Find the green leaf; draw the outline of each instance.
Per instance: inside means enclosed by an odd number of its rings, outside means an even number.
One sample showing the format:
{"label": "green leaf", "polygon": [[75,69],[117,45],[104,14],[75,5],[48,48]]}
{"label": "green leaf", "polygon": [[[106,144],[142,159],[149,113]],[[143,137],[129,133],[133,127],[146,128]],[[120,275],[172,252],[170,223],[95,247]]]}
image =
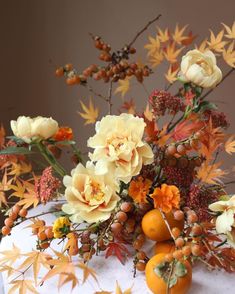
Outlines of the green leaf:
{"label": "green leaf", "polygon": [[203,88],[202,87],[196,86],[194,89],[197,97],[199,97],[201,94],[203,90]]}
{"label": "green leaf", "polygon": [[175,268],[174,271],[177,277],[182,277],[186,275],[187,274],[187,270],[186,266],[181,262],[179,261],[175,264]]}
{"label": "green leaf", "polygon": [[170,279],[169,284],[169,288],[172,288],[175,284],[176,286],[177,280],[178,280],[176,276],[172,276]]}
{"label": "green leaf", "polygon": [[207,110],[216,110],[217,108],[217,106],[215,104],[208,101],[203,101],[203,102],[199,104],[197,108],[193,111],[198,112],[199,112],[199,111],[203,113],[204,112]]}
{"label": "green leaf", "polygon": [[59,145],[74,145],[77,143],[74,141],[65,140],[63,141],[54,141],[54,144]]}
{"label": "green leaf", "polygon": [[163,277],[168,269],[169,267],[169,263],[165,262],[163,262],[159,263],[154,269],[154,273],[155,272],[157,276],[163,278]]}
{"label": "green leaf", "polygon": [[223,195],[219,197],[219,200],[222,201],[227,201],[231,198],[230,197],[229,195]]}
{"label": "green leaf", "polygon": [[15,142],[18,144],[25,144],[25,142],[21,139],[15,136],[7,136],[6,138]]}
{"label": "green leaf", "polygon": [[33,154],[34,152],[24,147],[19,147],[11,146],[9,147],[4,149],[0,151],[0,155],[16,154]]}

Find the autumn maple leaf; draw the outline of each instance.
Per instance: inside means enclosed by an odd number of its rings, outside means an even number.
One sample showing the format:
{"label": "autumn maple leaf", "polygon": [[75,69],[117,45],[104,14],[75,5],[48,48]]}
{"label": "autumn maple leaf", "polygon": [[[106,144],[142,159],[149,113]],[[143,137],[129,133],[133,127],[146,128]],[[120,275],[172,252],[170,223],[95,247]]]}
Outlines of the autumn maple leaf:
{"label": "autumn maple leaf", "polygon": [[107,247],[106,254],[105,253],[105,258],[108,258],[110,256],[116,256],[122,264],[124,264],[126,260],[127,256],[131,255],[130,254],[128,250],[123,244],[115,242],[110,242]]}
{"label": "autumn maple leaf", "polygon": [[91,99],[91,97],[89,101],[89,106],[86,106],[81,100],[80,103],[82,108],[84,112],[78,112],[80,116],[84,119],[85,119],[85,125],[90,124],[94,124],[96,121],[98,117],[99,113],[98,108],[95,108]]}
{"label": "autumn maple leaf", "polygon": [[197,36],[198,35],[193,35],[192,31],[190,31],[184,40],[181,41],[181,44],[185,46],[189,46],[195,39]]}
{"label": "autumn maple leaf", "polygon": [[195,48],[201,52],[203,53],[204,52],[207,50],[208,50],[207,44],[208,46],[208,40],[206,39],[204,39],[199,46],[195,45]]}
{"label": "autumn maple leaf", "polygon": [[219,167],[221,164],[221,162],[211,164],[210,165],[208,161],[204,162],[203,163],[200,167],[197,172],[197,178],[201,181],[208,184],[218,184],[219,181],[220,183],[220,178],[227,174],[227,172],[220,169]]}
{"label": "autumn maple leaf", "polygon": [[235,139],[234,141],[235,136],[234,135],[232,136],[226,141],[225,146],[225,150],[228,154],[232,155],[232,153],[235,153]]}
{"label": "autumn maple leaf", "polygon": [[117,281],[116,283],[116,287],[115,294],[131,294],[132,293],[131,289],[132,287],[127,289],[123,291],[122,290]]}
{"label": "autumn maple leaf", "polygon": [[160,49],[160,41],[158,37],[158,36],[157,34],[155,38],[154,38],[150,36],[148,37],[149,41],[150,42],[143,47],[148,50],[148,54],[146,55],[150,56],[148,55],[153,55],[154,53]]}
{"label": "autumn maple leaf", "polygon": [[127,101],[126,101],[122,104],[121,109],[127,110],[127,113],[131,114],[135,114],[136,112],[136,107],[134,102],[132,98],[131,100]]}
{"label": "autumn maple leaf", "polygon": [[175,29],[175,30],[173,34],[172,35],[173,40],[178,44],[180,44],[178,45],[182,44],[182,40],[183,42],[186,38],[187,40],[187,36],[184,36],[183,34],[188,25],[186,25],[180,29],[179,25],[177,23]]}
{"label": "autumn maple leaf", "polygon": [[167,46],[164,50],[164,55],[167,61],[173,64],[177,62],[177,58],[178,56],[184,48],[185,47],[182,47],[178,49],[176,48],[176,44],[177,43],[173,42]]}
{"label": "autumn maple leaf", "polygon": [[226,37],[229,39],[235,39],[235,21],[234,21],[232,26],[231,28],[227,25],[223,23],[222,24],[224,27],[227,33],[225,36]]}
{"label": "autumn maple leaf", "polygon": [[13,244],[13,248],[10,250],[1,251],[0,254],[0,255],[4,255],[2,256],[4,257],[0,258],[0,263],[2,266],[6,264],[9,265],[11,265],[22,256],[19,248]]}
{"label": "autumn maple leaf", "polygon": [[149,60],[150,63],[153,68],[157,67],[163,60],[164,59],[163,50],[158,50],[160,51],[156,51],[154,54],[150,55]]}
{"label": "autumn maple leaf", "polygon": [[164,31],[162,30],[158,27],[157,26],[158,34],[158,38],[161,43],[163,43],[167,42],[170,38],[170,32],[168,28],[167,27]]}
{"label": "autumn maple leaf", "polygon": [[223,41],[224,31],[225,30],[221,30],[216,37],[211,29],[210,31],[211,32],[210,39],[207,43],[209,47],[209,49],[213,50],[217,52],[223,52],[224,48],[224,47],[227,43],[227,41]]}
{"label": "autumn maple leaf", "polygon": [[36,294],[40,294],[39,293],[35,288],[33,285],[33,281],[31,280],[26,280],[22,279],[24,280],[13,280],[10,284],[14,285],[9,289],[8,294],[18,293],[21,294],[25,294],[29,292]]}
{"label": "autumn maple leaf", "polygon": [[177,74],[179,70],[178,64],[175,65],[177,66],[171,65],[170,66],[166,74],[165,75],[166,78],[168,82],[172,84],[174,82],[177,80]]}
{"label": "autumn maple leaf", "polygon": [[234,42],[235,41],[231,42],[227,49],[228,50],[224,49],[223,53],[223,57],[225,61],[229,66],[234,67],[235,67],[235,53],[234,46]]}
{"label": "autumn maple leaf", "polygon": [[119,85],[115,90],[114,94],[121,93],[122,98],[124,97],[129,90],[130,88],[130,80],[131,78],[129,77],[127,77],[123,80],[119,80],[118,83]]}
{"label": "autumn maple leaf", "polygon": [[204,123],[200,121],[193,121],[189,119],[190,120],[185,120],[178,124],[175,128],[173,134],[173,138],[178,141],[189,137],[194,133],[196,132],[203,127]]}

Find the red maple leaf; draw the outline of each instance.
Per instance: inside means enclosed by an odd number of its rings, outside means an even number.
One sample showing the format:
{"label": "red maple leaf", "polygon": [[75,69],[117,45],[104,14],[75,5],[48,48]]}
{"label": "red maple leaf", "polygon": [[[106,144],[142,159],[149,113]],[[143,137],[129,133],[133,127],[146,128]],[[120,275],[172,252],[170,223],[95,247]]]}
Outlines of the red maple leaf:
{"label": "red maple leaf", "polygon": [[106,254],[105,253],[105,258],[107,258],[111,256],[116,256],[122,264],[125,264],[126,259],[130,254],[128,250],[123,244],[114,242],[110,242],[107,247]]}
{"label": "red maple leaf", "polygon": [[204,124],[203,122],[199,121],[185,120],[177,125],[174,130],[173,137],[175,140],[180,141],[178,140],[183,140],[189,137],[202,128]]}

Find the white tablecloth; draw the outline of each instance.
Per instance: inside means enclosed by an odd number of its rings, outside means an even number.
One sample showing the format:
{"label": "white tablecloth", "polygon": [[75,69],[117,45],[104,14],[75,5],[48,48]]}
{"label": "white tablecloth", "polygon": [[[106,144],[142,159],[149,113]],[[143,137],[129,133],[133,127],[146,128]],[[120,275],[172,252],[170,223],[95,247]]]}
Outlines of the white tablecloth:
{"label": "white tablecloth", "polygon": [[[91,294],[102,289],[108,291],[115,291],[116,280],[123,290],[133,286],[131,291],[135,294],[151,294],[146,285],[145,281],[145,277],[143,273],[137,273],[136,278],[133,278],[132,265],[132,260],[130,259],[125,266],[121,265],[113,256],[106,260],[103,256],[99,256],[92,259],[89,264],[96,272],[98,277],[99,285],[91,278],[83,285],[78,286],[72,293]],[[193,275],[193,280],[192,287],[189,294],[223,294],[221,293],[231,294],[235,294],[234,286],[235,274],[230,274],[222,272],[209,272],[203,265],[199,265],[194,268]],[[22,252],[27,252],[32,251],[35,247],[35,237],[31,235],[31,230],[25,227],[29,224],[29,220],[11,230],[13,235],[3,238],[3,239],[0,245],[0,251],[12,249],[12,242],[18,247],[22,249]],[[47,280],[42,286],[37,288],[38,292],[41,294],[55,294],[59,293],[55,285],[57,284],[57,278]],[[5,273],[3,273],[3,285],[5,290],[5,294],[7,294],[10,287]],[[44,210],[47,211],[46,208],[39,207],[31,211],[30,210],[30,215],[36,215]],[[60,292],[65,294],[70,293],[71,285],[65,285]],[[53,223],[54,216],[50,215],[46,215],[44,218],[47,224]],[[1,287],[1,277],[0,280],[0,293],[2,294]],[[29,276],[33,273],[30,271]],[[43,276],[43,272],[39,278]]]}

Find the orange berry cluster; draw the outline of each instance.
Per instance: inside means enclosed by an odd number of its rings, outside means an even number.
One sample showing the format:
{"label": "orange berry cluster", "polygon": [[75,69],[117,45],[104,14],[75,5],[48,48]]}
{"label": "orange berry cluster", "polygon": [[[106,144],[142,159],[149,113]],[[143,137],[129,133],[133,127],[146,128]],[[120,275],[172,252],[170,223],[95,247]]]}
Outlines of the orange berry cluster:
{"label": "orange berry cluster", "polygon": [[9,215],[10,216],[6,218],[4,222],[5,226],[2,227],[2,233],[5,237],[5,235],[9,235],[16,219],[19,217],[25,218],[27,215],[28,211],[17,204],[15,204],[11,209]]}
{"label": "orange berry cluster", "polygon": [[174,218],[179,221],[186,217],[187,224],[189,225],[189,231],[188,235],[183,236],[183,232],[177,227],[173,227],[171,231],[175,241],[175,250],[165,255],[165,262],[172,262],[174,259],[179,260],[186,259],[194,257],[198,257],[202,255],[202,243],[201,241],[203,233],[203,229],[201,225],[197,223],[198,221],[198,217],[194,211],[186,207],[183,212],[182,210],[178,210],[174,212]]}
{"label": "orange berry cluster", "polygon": [[101,80],[106,83],[111,81],[116,82],[120,80],[123,80],[127,77],[135,76],[137,80],[142,84],[144,77],[148,77],[152,72],[150,68],[146,65],[142,67],[135,62],[128,62],[129,56],[130,54],[134,54],[137,50],[135,48],[126,46],[119,51],[115,52],[111,52],[111,46],[103,41],[100,37],[93,37],[94,43],[95,48],[100,50],[99,59],[109,64],[100,66],[93,64],[83,70],[83,72],[79,74],[73,67],[72,64],[67,64],[63,67],[56,69],[56,76],[60,77],[65,75],[67,85],[86,84],[88,78],[92,78],[95,80]]}
{"label": "orange berry cluster", "polygon": [[33,235],[36,235],[38,239],[38,249],[47,249],[50,245],[51,240],[54,239],[54,235],[53,233],[52,226],[46,226],[45,221],[41,220],[41,227],[33,228],[32,231]]}

